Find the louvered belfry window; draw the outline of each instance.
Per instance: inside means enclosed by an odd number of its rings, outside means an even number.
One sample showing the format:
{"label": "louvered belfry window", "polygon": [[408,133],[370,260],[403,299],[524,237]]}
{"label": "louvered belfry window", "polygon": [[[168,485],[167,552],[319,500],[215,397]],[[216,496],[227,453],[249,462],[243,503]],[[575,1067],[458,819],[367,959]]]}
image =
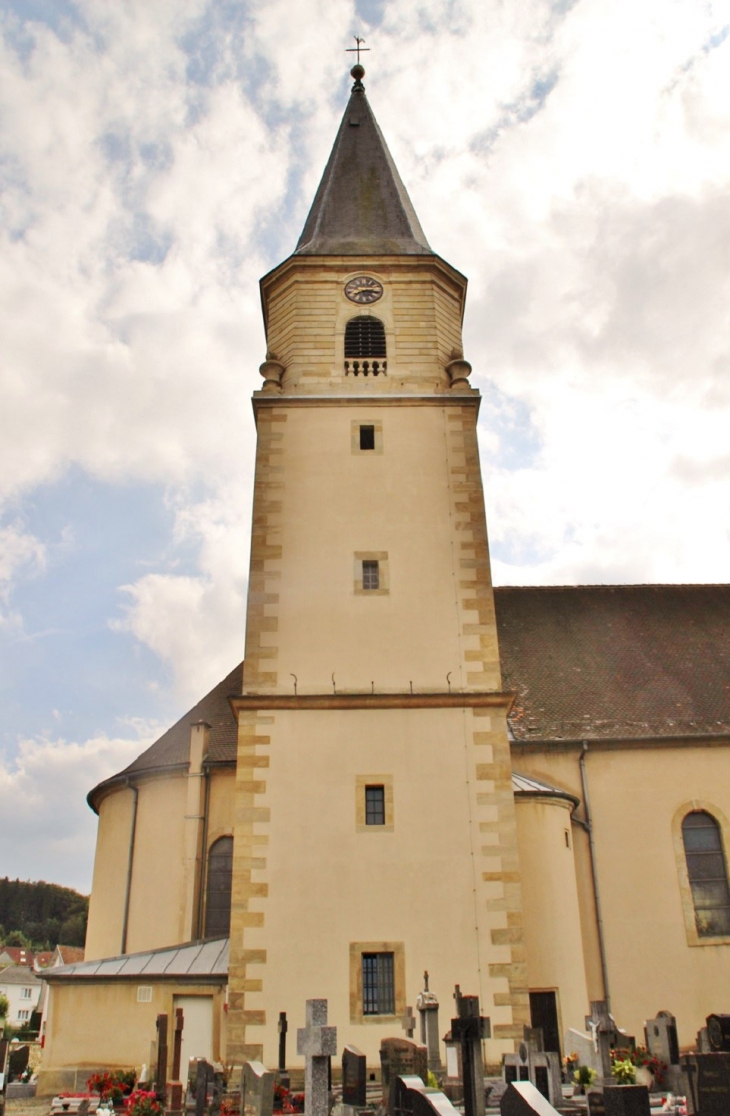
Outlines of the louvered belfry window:
{"label": "louvered belfry window", "polygon": [[727,870],[720,828],[715,818],[705,811],[694,811],[686,815],[682,823],[682,833],[689,879],[695,911],[697,932],[700,937],[730,936],[730,890],[728,886]]}
{"label": "louvered belfry window", "polygon": [[346,326],[344,343],[345,373],[357,375],[376,375],[383,374],[387,371],[385,330],[382,322],[374,316],[363,315],[349,320]]}
{"label": "louvered belfry window", "polygon": [[216,840],[209,850],[206,896],[205,923],[205,938],[228,937],[230,929],[233,852],[233,837],[227,836]]}

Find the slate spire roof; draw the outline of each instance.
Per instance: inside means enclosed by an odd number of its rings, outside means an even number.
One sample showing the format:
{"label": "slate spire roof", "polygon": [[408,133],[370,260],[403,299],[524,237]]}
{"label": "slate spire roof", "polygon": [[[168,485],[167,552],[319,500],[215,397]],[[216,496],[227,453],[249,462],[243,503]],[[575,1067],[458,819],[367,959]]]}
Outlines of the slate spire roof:
{"label": "slate spire roof", "polygon": [[412,204],[368,102],[360,77],[364,74],[362,67],[354,67],[352,72],[356,79],[332,151],[294,255],[433,255]]}

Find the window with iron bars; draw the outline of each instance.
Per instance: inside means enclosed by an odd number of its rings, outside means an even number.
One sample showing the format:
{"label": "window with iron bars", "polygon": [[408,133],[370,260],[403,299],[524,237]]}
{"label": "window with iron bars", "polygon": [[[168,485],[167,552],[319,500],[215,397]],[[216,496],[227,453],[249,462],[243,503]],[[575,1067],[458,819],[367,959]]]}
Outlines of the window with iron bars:
{"label": "window with iron bars", "polygon": [[385,825],[385,788],[381,785],[370,785],[365,787],[365,825]]}
{"label": "window with iron bars", "polygon": [[362,565],[362,586],[363,590],[377,590],[380,586],[379,562],[376,560],[363,560]]}
{"label": "window with iron bars", "polygon": [[391,1015],[395,1013],[394,966],[394,953],[362,953],[363,1015]]}

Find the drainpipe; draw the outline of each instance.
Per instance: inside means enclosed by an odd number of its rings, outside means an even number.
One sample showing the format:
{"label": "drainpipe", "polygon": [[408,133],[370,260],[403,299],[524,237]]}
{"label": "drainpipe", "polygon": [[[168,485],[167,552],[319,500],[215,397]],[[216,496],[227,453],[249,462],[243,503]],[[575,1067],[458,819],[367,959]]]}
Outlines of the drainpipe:
{"label": "drainpipe", "polygon": [[126,780],[127,788],[132,790],[133,794],[132,812],[129,843],[125,897],[122,932],[121,949],[122,954],[126,953],[132,877],[135,842],[138,799],[138,787],[130,782],[129,776]]}
{"label": "drainpipe", "polygon": [[603,922],[601,908],[596,861],[596,856],[586,770],[585,761],[588,750],[588,742],[582,741],[582,750],[579,761],[585,818],[585,822],[579,822],[588,834],[590,860],[600,959],[602,978],[606,1008],[610,1013],[610,995]]}
{"label": "drainpipe", "polygon": [[207,875],[207,851],[210,796],[210,768],[205,762],[202,769],[205,786],[204,796],[201,869],[199,890],[197,899],[196,940],[203,940],[203,920],[204,900]]}

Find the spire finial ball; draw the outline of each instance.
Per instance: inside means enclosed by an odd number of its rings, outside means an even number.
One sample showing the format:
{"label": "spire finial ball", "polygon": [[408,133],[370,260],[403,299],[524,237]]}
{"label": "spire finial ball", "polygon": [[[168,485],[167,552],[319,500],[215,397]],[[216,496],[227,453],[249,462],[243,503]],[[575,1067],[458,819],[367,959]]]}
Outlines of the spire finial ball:
{"label": "spire finial ball", "polygon": [[363,66],[358,63],[352,67],[350,73],[355,81],[361,81],[365,74],[365,70]]}

